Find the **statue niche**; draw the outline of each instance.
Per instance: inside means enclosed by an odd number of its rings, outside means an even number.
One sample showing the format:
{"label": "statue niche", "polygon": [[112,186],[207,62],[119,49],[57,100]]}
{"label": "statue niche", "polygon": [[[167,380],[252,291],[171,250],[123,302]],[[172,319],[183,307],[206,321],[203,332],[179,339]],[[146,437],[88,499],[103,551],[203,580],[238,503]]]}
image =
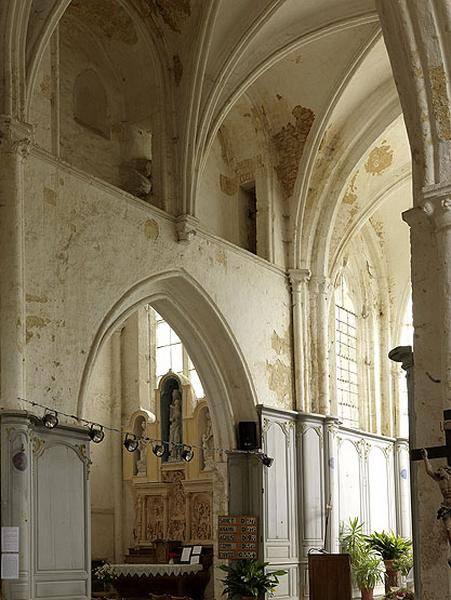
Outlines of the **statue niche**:
{"label": "statue niche", "polygon": [[176,375],[170,375],[165,378],[160,388],[160,406],[161,436],[163,441],[169,442],[169,446],[166,446],[164,455],[162,457],[162,462],[179,462],[181,459],[182,443],[183,444],[182,396],[181,381]]}

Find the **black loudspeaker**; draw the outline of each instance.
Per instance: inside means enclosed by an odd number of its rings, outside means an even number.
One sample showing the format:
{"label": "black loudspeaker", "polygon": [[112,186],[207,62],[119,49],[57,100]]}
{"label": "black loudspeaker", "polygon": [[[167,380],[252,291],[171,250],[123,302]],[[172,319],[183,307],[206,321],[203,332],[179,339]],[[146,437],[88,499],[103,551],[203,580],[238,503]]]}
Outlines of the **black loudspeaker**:
{"label": "black loudspeaker", "polygon": [[238,426],[239,440],[239,450],[255,450],[259,448],[258,440],[257,435],[257,426],[256,422],[250,421],[241,421]]}

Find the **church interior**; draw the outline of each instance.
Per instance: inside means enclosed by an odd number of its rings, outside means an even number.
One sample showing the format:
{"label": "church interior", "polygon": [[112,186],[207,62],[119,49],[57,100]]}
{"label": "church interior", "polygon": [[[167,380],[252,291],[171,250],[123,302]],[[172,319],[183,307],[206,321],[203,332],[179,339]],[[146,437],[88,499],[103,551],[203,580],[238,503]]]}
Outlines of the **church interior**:
{"label": "church interior", "polygon": [[[220,600],[237,560],[262,564],[278,579],[273,596],[281,600],[390,599],[451,600],[451,412],[451,138],[451,3],[447,0],[1,0],[0,5],[0,349],[1,596],[5,600],[82,600],[101,599]],[[405,553],[388,557],[375,544],[378,534],[389,534]],[[362,580],[362,557],[348,541],[352,526],[368,563]],[[341,575],[327,569],[335,557],[344,561]],[[258,593],[228,593],[229,598],[264,598]],[[403,559],[392,582],[389,561]]]}

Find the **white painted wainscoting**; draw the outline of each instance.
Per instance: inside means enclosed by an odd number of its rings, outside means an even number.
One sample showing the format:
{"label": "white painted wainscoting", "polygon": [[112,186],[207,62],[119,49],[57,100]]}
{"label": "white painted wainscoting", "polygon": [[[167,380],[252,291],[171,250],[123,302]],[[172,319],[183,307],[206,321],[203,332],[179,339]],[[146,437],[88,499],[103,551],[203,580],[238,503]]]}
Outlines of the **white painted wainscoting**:
{"label": "white painted wainscoting", "polygon": [[[88,600],[90,596],[90,569],[89,438],[85,428],[59,426],[52,430],[45,429],[41,422],[25,412],[1,414],[2,526],[20,527],[20,579],[3,582],[5,600]],[[13,457],[22,451],[25,456],[18,470]]]}
{"label": "white painted wainscoting", "polygon": [[393,530],[408,538],[411,534],[409,454],[407,440],[397,440],[342,427],[336,418],[286,411],[260,406],[263,450],[275,460],[271,468],[262,468],[263,499],[261,509],[263,558],[276,568],[282,568],[288,571],[276,593],[276,597],[286,600],[309,598],[308,583],[308,554],[310,550],[325,548],[331,552],[338,551],[340,524],[356,516],[364,523],[367,532],[375,530]]}

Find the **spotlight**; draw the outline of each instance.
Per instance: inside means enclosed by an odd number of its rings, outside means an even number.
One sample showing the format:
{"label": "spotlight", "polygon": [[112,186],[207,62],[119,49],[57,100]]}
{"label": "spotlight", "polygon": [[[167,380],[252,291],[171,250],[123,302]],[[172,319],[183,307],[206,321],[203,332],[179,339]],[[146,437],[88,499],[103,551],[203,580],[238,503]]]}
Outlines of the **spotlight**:
{"label": "spotlight", "polygon": [[138,447],[138,441],[135,435],[134,434],[126,433],[125,439],[124,442],[124,446],[128,452],[134,452]]}
{"label": "spotlight", "polygon": [[274,458],[269,457],[267,454],[262,454],[261,457],[262,463],[267,467],[271,467],[274,461]]}
{"label": "spotlight", "polygon": [[97,424],[92,424],[89,431],[89,436],[91,440],[95,443],[101,443],[104,438],[105,433],[104,432],[103,427]]}
{"label": "spotlight", "polygon": [[42,416],[42,421],[45,427],[49,429],[52,429],[57,426],[59,421],[58,418],[57,413],[58,412],[47,409],[43,417]]}
{"label": "spotlight", "polygon": [[183,449],[181,453],[181,457],[185,462],[189,462],[193,459],[194,455],[194,454],[193,450],[191,446],[183,446]]}
{"label": "spotlight", "polygon": [[164,455],[165,451],[165,449],[164,444],[160,443],[155,443],[152,448],[152,451],[156,457],[161,457]]}

